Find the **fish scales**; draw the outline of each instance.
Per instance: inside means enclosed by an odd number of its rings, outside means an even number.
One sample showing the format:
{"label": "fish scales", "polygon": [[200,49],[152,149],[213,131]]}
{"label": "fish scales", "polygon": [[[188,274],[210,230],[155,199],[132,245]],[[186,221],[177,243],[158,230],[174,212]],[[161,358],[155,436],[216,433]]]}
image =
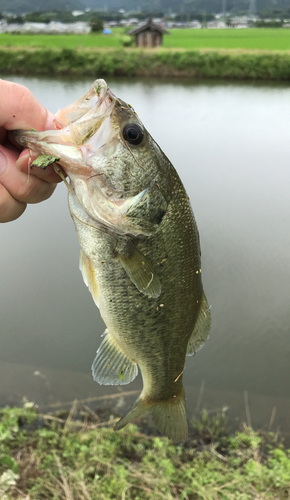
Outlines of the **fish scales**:
{"label": "fish scales", "polygon": [[[94,246],[86,240],[80,243],[84,251],[94,263],[95,274],[102,303],[100,311],[109,331],[115,336],[126,353],[139,364],[142,374],[146,367],[152,377],[154,388],[154,396],[150,387],[150,398],[159,400],[173,397],[175,390],[174,381],[183,369],[187,340],[193,330],[202,292],[201,275],[196,273],[200,266],[200,259],[196,244],[192,253],[191,241],[198,239],[197,230],[187,198],[180,199],[179,190],[182,185],[178,183],[176,193],[169,208],[173,211],[162,220],[158,233],[149,238],[136,243],[137,248],[155,265],[156,271],[163,286],[161,294],[156,300],[142,295],[128,277],[117,258],[106,260],[109,254],[113,254],[115,243],[113,238],[97,230],[93,238],[95,242]],[[180,214],[184,218],[184,210],[188,211],[187,223],[180,231]],[[192,309],[192,314],[188,314],[184,307],[184,298],[185,294]],[[147,330],[151,336],[141,337],[136,346],[136,335]],[[165,255],[169,255],[162,268],[161,263]],[[181,355],[176,357],[176,350],[180,350]],[[175,356],[170,357],[170,349]],[[167,266],[171,266],[169,274]]]}
{"label": "fish scales", "polygon": [[[186,354],[193,355],[208,337],[210,326],[210,313],[202,286],[199,235],[188,197],[176,170],[144,127],[132,108],[112,94],[103,80],[97,80],[83,99],[91,99],[91,108],[79,118],[82,99],[59,113],[64,123],[64,129],[43,133],[23,131],[14,133],[18,142],[40,153],[51,154],[58,152],[59,162],[70,179],[69,206],[81,247],[80,268],[107,327],[105,335],[96,355],[92,368],[94,379],[100,383],[122,385],[135,379],[139,367],[143,380],[142,394],[125,416],[117,424],[115,429],[120,429],[130,421],[143,415],[151,414],[158,429],[174,440],[185,440],[187,433],[184,391],[182,381]],[[89,113],[92,117],[94,130],[90,132],[87,119],[82,143],[83,122]],[[64,146],[68,143],[71,148],[69,155]],[[79,117],[70,123],[70,116]],[[77,129],[77,144],[73,139]]]}

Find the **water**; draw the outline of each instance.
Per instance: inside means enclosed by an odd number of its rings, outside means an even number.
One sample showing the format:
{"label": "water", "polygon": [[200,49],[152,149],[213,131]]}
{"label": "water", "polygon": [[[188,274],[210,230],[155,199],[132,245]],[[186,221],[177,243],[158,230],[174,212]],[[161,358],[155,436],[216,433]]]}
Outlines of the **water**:
{"label": "water", "polygon": [[[285,85],[264,85],[220,83],[162,82],[155,80],[118,80],[108,79],[108,83],[116,95],[133,105],[147,128],[178,170],[190,197],[201,234],[203,281],[212,313],[212,327],[210,339],[195,358],[188,358],[184,375],[189,415],[205,405],[210,411],[228,405],[230,416],[241,420],[250,419],[253,425],[267,427],[272,417],[272,428],[280,426],[285,433],[290,431],[289,413],[290,409],[290,262],[289,141],[290,89]],[[23,396],[43,406],[55,403],[122,392],[120,388],[102,387],[91,380],[90,367],[105,327],[78,270],[79,247],[68,211],[66,199],[66,189],[62,184],[50,200],[38,205],[30,206],[19,220],[1,226],[0,267],[1,271],[0,308],[1,325],[0,346],[0,403],[19,402]],[[40,101],[53,112],[72,102],[86,91],[92,81],[85,79],[80,81],[8,77],[28,86]],[[142,382],[139,375],[137,380],[123,390],[141,390]],[[126,407],[136,397],[130,396],[120,401]]]}

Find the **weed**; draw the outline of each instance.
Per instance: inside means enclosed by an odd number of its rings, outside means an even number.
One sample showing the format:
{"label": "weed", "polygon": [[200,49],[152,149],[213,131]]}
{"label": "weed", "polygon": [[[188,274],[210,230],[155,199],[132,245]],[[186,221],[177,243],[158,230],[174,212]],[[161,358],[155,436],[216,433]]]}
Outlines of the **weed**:
{"label": "weed", "polygon": [[198,499],[219,500],[286,499],[290,490],[290,453],[273,438],[273,434],[258,433],[246,425],[232,436],[227,427],[226,407],[215,415],[203,410],[200,419],[194,419],[190,437],[185,444],[175,445],[166,438],[142,434],[137,426],[131,424],[117,434],[110,428],[115,416],[105,422],[101,421],[100,414],[95,415],[90,408],[87,412],[75,402],[70,414],[38,415],[34,408],[5,408],[0,410],[0,491],[3,499],[7,500],[28,498],[32,500],[108,500],[112,499],[129,500],[174,499],[194,500]]}
{"label": "weed", "polygon": [[200,52],[196,50],[151,50],[147,51],[136,49],[113,49],[107,50],[96,48],[89,50],[82,50],[65,47],[61,49],[44,47],[35,49],[25,48],[17,48],[12,50],[5,48],[0,48],[0,70],[4,73],[36,75],[66,75],[93,76],[99,75],[138,76],[167,76],[202,77],[230,79],[290,80],[290,53],[270,53],[244,52],[238,53],[229,51],[225,52],[213,51]]}

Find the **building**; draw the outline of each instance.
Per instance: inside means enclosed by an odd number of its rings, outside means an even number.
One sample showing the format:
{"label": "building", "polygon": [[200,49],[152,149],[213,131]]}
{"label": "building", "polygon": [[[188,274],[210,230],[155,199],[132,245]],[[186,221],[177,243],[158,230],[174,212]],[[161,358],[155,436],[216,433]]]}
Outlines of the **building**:
{"label": "building", "polygon": [[162,45],[163,39],[163,34],[169,34],[169,32],[163,28],[158,24],[153,22],[151,18],[147,22],[143,23],[135,28],[129,31],[128,34],[129,35],[135,36],[136,47],[157,47]]}
{"label": "building", "polygon": [[225,22],[220,20],[212,20],[214,21],[209,21],[207,24],[207,28],[212,29],[223,29],[227,28],[227,26]]}
{"label": "building", "polygon": [[235,16],[230,19],[230,27],[237,28],[245,28],[249,27],[249,18],[246,16]]}

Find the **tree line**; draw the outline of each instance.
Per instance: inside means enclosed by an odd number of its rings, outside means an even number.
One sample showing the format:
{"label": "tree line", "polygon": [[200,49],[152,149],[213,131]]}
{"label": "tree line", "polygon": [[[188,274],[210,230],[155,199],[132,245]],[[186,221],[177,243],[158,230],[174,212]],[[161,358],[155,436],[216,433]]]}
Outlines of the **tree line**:
{"label": "tree line", "polygon": [[[137,0],[106,0],[105,3],[100,0],[46,0],[45,5],[46,12],[79,10],[83,11],[87,8],[96,11],[101,11],[108,17],[113,13],[114,19],[123,14],[118,11],[123,9],[127,13],[134,14],[134,18],[138,14],[143,14],[147,16],[152,13],[156,17],[167,15],[174,13],[178,15],[186,14],[191,17],[194,14],[214,14],[222,12],[222,0],[196,0],[192,1],[186,0]],[[289,0],[256,0],[256,4],[257,14],[261,17],[273,17],[290,16],[290,11]],[[4,0],[0,0],[0,12],[10,12],[14,14],[37,13],[41,14],[44,6],[37,0]],[[250,0],[226,0],[226,11],[231,15],[240,15],[249,13]]]}

